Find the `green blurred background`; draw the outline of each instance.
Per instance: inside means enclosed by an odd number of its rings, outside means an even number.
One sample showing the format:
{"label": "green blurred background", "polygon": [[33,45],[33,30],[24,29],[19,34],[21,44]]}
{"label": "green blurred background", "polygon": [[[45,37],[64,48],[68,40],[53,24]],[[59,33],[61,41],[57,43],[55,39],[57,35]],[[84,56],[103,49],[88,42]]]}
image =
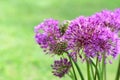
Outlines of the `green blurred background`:
{"label": "green blurred background", "polygon": [[[38,25],[40,22],[47,18],[52,18],[57,19],[61,21],[66,20],[70,20],[82,15],[88,16],[100,11],[104,9],[108,9],[112,10],[120,7],[120,0],[0,0],[0,80],[69,80],[71,79],[67,76],[64,78],[60,79],[56,77],[51,74],[51,68],[50,66],[53,62],[53,58],[48,55],[45,55],[36,43],[34,39],[34,26]],[[113,65],[108,64],[107,67],[108,73],[107,71],[108,76],[108,80],[114,80],[117,64],[117,60],[113,62]],[[83,73],[86,73],[86,68],[85,64],[81,65],[80,63]]]}

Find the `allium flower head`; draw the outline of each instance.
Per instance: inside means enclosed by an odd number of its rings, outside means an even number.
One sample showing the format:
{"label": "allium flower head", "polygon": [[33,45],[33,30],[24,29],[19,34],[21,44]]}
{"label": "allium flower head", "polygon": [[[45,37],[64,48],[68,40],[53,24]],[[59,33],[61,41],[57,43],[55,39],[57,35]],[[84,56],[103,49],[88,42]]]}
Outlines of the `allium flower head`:
{"label": "allium flower head", "polygon": [[52,65],[51,66],[53,70],[53,72],[52,73],[56,76],[60,77],[60,78],[64,76],[64,75],[68,73],[68,72],[71,67],[71,64],[66,58],[62,59],[62,58],[59,60],[54,61],[54,64]]}
{"label": "allium flower head", "polygon": [[63,53],[63,51],[66,47],[66,46],[65,42],[62,42],[61,35],[59,28],[59,22],[57,20],[51,19],[46,19],[46,20],[37,26],[35,27],[35,31],[36,35],[35,33],[35,38],[37,42],[41,47],[41,48],[45,49],[45,52],[47,49],[48,52],[46,53],[51,53],[58,54],[59,55]]}
{"label": "allium flower head", "polygon": [[116,43],[116,42],[118,39],[119,38],[115,36],[117,36],[116,33],[112,32],[109,27],[103,27],[103,25],[98,24],[100,23],[96,23],[90,18],[92,17],[82,17],[84,16],[80,17],[72,21],[71,22],[64,36],[65,39],[69,41],[68,44],[68,48],[71,52],[72,57],[75,59],[76,59],[78,54],[83,55],[81,54],[80,53],[81,48],[85,54],[85,56],[89,58],[98,57],[102,57],[105,52],[105,54],[106,58],[109,54],[110,55],[114,57],[116,57],[118,53],[118,49]]}
{"label": "allium flower head", "polygon": [[120,32],[120,8],[119,8],[114,11],[115,20],[114,18],[115,22],[115,26],[116,26],[118,31]]}
{"label": "allium flower head", "polygon": [[120,10],[119,12],[120,9],[116,9],[118,10],[114,10],[116,11],[114,12],[108,10],[104,10],[95,14],[89,17],[91,17],[94,23],[95,21],[97,24],[98,25],[99,25],[103,27],[108,27],[112,30],[110,31],[118,32],[120,29],[120,14],[119,16]]}

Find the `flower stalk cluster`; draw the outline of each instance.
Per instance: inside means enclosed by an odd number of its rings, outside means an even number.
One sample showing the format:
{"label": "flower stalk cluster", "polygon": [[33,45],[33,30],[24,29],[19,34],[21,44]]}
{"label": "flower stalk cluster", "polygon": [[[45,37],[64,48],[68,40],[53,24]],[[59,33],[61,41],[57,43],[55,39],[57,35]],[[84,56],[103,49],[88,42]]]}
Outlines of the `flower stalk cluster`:
{"label": "flower stalk cluster", "polygon": [[[111,63],[112,63],[112,59],[114,59],[118,57],[120,52],[120,35],[119,37],[120,29],[120,9],[115,9],[114,11],[106,10],[104,10],[93,15],[87,17],[83,16],[81,16],[77,18],[70,21],[64,21],[61,25],[59,21],[51,18],[52,19],[47,19],[43,22],[39,24],[39,25],[35,27],[35,36],[36,42],[41,46],[39,47],[43,48],[46,53],[49,54],[60,57],[60,60],[55,60],[53,65],[51,66],[53,70],[52,73],[56,76],[60,77],[60,78],[65,76],[65,74],[67,74],[74,80],[78,80],[77,71],[79,75],[81,79],[81,80],[85,80],[85,79],[78,63],[79,62],[78,58],[79,59],[87,63],[87,70],[88,80],[106,80],[106,63],[110,62]],[[118,69],[116,79],[117,80],[119,79],[119,75],[120,71],[119,65],[118,64]]]}

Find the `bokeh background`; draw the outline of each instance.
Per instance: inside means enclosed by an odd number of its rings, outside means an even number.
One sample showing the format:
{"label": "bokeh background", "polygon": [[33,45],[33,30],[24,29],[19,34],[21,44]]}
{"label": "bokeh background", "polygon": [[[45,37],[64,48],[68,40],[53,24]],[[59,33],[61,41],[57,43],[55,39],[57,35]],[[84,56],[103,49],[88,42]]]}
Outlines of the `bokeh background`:
{"label": "bokeh background", "polygon": [[[45,55],[42,50],[36,43],[34,39],[34,26],[38,25],[40,22],[47,18],[53,18],[61,21],[66,20],[71,20],[81,15],[88,16],[89,16],[104,9],[114,10],[115,8],[119,8],[120,6],[120,0],[0,0],[0,80],[69,80],[71,79],[67,76],[63,77],[65,78],[60,79],[56,77],[51,74],[51,68],[50,66],[53,62],[53,58],[48,55]],[[108,77],[107,75],[108,80],[114,80],[117,64],[118,60],[114,60],[116,61],[113,61],[113,65],[107,64],[107,71]],[[86,75],[86,68],[85,64],[80,63],[81,69],[82,69],[84,74]]]}

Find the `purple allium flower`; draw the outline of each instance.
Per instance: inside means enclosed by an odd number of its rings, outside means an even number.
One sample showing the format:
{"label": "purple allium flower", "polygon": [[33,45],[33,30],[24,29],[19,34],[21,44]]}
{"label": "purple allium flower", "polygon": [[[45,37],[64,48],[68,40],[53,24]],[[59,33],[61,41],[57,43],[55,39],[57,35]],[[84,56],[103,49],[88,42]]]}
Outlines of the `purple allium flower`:
{"label": "purple allium flower", "polygon": [[77,18],[74,20],[72,20],[64,36],[64,37],[68,42],[68,48],[71,52],[72,57],[76,60],[77,57],[75,57],[79,54],[81,55],[84,53],[80,54],[80,50],[82,49],[85,54],[86,57],[90,58],[97,57],[100,59],[102,59],[98,57],[101,57],[102,57],[104,53],[107,58],[110,55],[114,57],[116,57],[118,53],[118,50],[116,42],[119,38],[118,39],[117,34],[111,31],[110,28],[106,27],[103,27],[103,25],[100,25],[95,18],[95,20],[91,20],[94,19],[90,17],[86,17],[80,16],[82,17]]}
{"label": "purple allium flower", "polygon": [[58,54],[58,55],[62,54],[66,47],[66,43],[62,41],[60,30],[58,24],[59,26],[59,22],[57,20],[51,19],[46,19],[46,20],[37,26],[35,27],[35,31],[36,35],[35,33],[35,38],[37,42],[41,47],[41,48],[46,49],[43,51],[49,51],[46,53],[51,53]]}
{"label": "purple allium flower", "polygon": [[59,60],[54,61],[54,64],[52,65],[51,66],[53,70],[53,72],[52,73],[56,76],[60,77],[60,78],[64,76],[64,75],[68,73],[69,69],[71,68],[71,64],[70,61],[68,61],[65,57],[64,59],[62,58]]}
{"label": "purple allium flower", "polygon": [[90,16],[93,21],[93,23],[98,23],[96,24],[104,27],[108,27],[112,30],[110,31],[118,32],[120,29],[120,13],[119,15],[120,11],[119,12],[120,9],[116,9],[118,10],[114,10],[116,11],[114,12],[108,10],[104,10],[95,14],[91,16]]}
{"label": "purple allium flower", "polygon": [[117,8],[114,12],[115,19],[113,20],[115,20],[114,23],[117,28],[118,31],[120,31],[120,7],[118,10]]}

